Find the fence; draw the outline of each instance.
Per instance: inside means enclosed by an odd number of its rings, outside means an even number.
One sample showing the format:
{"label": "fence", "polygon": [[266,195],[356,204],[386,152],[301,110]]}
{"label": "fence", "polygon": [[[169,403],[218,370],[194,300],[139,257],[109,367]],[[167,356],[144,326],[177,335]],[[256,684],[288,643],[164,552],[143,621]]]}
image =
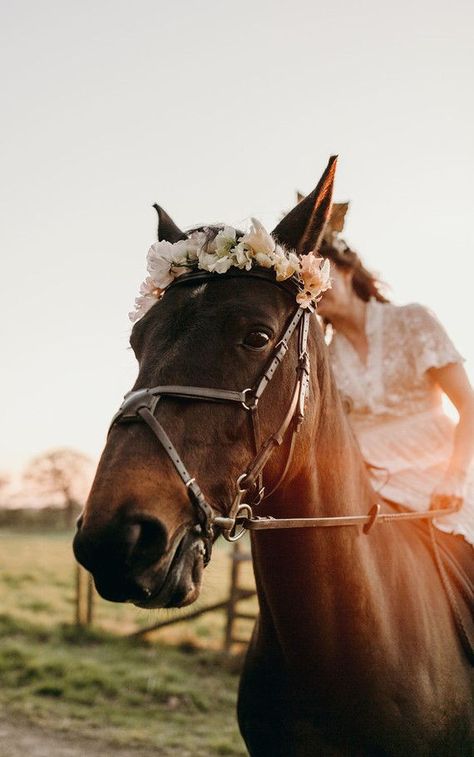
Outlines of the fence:
{"label": "fence", "polygon": [[[254,613],[241,610],[239,604],[255,596],[256,592],[254,588],[244,587],[242,583],[242,567],[244,563],[251,561],[251,556],[248,550],[242,547],[241,542],[235,542],[229,556],[230,581],[229,594],[224,600],[201,607],[194,611],[161,621],[135,631],[129,635],[133,637],[144,637],[152,633],[169,626],[189,621],[210,612],[221,611],[225,613],[225,627],[222,644],[224,650],[228,653],[232,652],[236,646],[247,645],[249,638],[237,633],[237,625],[240,620],[254,621],[256,617]],[[91,626],[94,621],[94,607],[96,595],[91,575],[77,564],[76,573],[75,614],[75,623],[80,626]]]}

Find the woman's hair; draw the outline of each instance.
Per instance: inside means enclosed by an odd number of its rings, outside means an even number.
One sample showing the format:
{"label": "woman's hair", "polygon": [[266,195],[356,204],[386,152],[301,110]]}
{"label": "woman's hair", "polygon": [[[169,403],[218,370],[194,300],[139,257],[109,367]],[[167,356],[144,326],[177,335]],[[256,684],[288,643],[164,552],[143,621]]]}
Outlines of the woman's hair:
{"label": "woman's hair", "polygon": [[381,290],[385,288],[384,284],[372,273],[364,267],[360,258],[356,252],[352,250],[338,237],[333,243],[325,237],[317,253],[321,256],[328,259],[341,269],[353,271],[352,286],[354,291],[359,298],[366,302],[373,298],[382,303],[390,302],[384,295]]}

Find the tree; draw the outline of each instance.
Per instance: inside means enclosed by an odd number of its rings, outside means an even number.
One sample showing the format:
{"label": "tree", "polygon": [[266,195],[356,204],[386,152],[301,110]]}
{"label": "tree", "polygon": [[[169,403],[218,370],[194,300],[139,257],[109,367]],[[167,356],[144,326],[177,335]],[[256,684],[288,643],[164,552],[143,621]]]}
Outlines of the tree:
{"label": "tree", "polygon": [[37,497],[42,499],[49,498],[48,504],[57,505],[64,510],[66,523],[69,527],[73,525],[79,506],[84,503],[91,482],[93,470],[93,462],[88,456],[75,450],[66,448],[58,448],[44,453],[33,459],[27,467],[23,475],[24,481]]}
{"label": "tree", "polygon": [[0,506],[3,502],[3,500],[5,493],[9,487],[11,482],[11,478],[9,474],[0,470]]}

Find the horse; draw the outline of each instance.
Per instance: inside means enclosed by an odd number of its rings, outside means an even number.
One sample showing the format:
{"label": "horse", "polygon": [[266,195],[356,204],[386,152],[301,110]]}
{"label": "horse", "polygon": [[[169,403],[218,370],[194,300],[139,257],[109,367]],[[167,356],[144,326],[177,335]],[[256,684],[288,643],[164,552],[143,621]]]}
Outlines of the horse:
{"label": "horse", "polygon": [[[137,380],[112,424],[74,540],[75,557],[92,573],[98,592],[106,599],[150,608],[187,606],[198,598],[204,569],[218,534],[236,539],[245,523],[254,525],[250,541],[260,610],[243,667],[238,696],[238,724],[250,755],[257,757],[352,756],[431,757],[471,755],[473,730],[472,669],[464,653],[429,543],[411,522],[377,524],[377,498],[332,376],[323,331],[311,307],[301,316],[292,287],[276,280],[274,271],[256,269],[223,273],[191,273],[178,277],[132,329],[130,341],[139,365]],[[332,158],[316,188],[279,222],[272,238],[301,256],[316,251],[330,210],[335,164]],[[158,205],[158,238],[173,243],[188,237]],[[260,529],[257,524],[303,525],[334,526]]]}

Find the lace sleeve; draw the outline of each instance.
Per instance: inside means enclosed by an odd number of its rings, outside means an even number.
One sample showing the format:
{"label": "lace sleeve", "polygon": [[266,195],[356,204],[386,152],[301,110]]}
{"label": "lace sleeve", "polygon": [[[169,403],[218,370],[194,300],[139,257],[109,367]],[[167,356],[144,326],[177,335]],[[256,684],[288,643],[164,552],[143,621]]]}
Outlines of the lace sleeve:
{"label": "lace sleeve", "polygon": [[456,349],[444,328],[435,315],[427,308],[418,304],[411,304],[403,308],[406,326],[414,357],[417,373],[421,375],[430,368],[440,368],[451,363],[462,363],[464,359]]}

